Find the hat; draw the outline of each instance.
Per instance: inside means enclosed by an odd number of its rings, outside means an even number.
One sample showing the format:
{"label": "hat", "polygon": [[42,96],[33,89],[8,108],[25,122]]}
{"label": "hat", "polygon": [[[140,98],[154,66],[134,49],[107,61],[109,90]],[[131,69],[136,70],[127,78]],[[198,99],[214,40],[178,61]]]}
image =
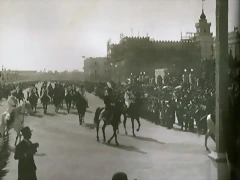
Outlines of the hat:
{"label": "hat", "polygon": [[128,179],[127,175],[123,172],[120,172],[116,173],[113,175],[112,180],[128,180]]}
{"label": "hat", "polygon": [[21,130],[21,132],[23,136],[30,132],[32,132],[32,130],[29,130],[31,129],[27,126],[25,127]]}

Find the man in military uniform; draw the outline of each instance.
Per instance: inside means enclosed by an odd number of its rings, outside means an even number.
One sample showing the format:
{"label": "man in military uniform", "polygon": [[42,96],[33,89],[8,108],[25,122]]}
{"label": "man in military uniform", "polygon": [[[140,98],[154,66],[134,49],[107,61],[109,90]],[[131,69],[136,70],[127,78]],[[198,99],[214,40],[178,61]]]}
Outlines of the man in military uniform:
{"label": "man in military uniform", "polygon": [[104,113],[107,120],[111,120],[113,115],[113,108],[114,104],[113,95],[113,90],[110,88],[108,88],[107,91],[108,94],[106,95],[104,99],[105,109],[105,113]]}
{"label": "man in military uniform", "polygon": [[7,126],[8,126],[13,122],[15,117],[14,116],[14,109],[17,107],[18,103],[16,96],[16,90],[14,90],[11,92],[11,96],[10,96],[7,101],[8,103],[8,108],[7,112],[9,113],[9,117],[7,119]]}

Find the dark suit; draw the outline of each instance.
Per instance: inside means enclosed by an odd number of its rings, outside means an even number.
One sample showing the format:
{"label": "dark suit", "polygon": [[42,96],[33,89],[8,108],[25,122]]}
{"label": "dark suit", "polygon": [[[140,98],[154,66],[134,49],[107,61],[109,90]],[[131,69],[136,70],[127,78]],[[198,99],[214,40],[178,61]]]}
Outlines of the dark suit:
{"label": "dark suit", "polygon": [[[18,167],[18,180],[37,180],[36,173],[36,169],[37,169],[34,161],[33,154],[35,153],[27,154],[30,151],[34,151],[32,147],[32,143],[30,141],[29,145],[25,140],[22,140],[16,147],[16,149],[14,158],[15,160],[19,160]],[[36,153],[36,150],[35,151]]]}

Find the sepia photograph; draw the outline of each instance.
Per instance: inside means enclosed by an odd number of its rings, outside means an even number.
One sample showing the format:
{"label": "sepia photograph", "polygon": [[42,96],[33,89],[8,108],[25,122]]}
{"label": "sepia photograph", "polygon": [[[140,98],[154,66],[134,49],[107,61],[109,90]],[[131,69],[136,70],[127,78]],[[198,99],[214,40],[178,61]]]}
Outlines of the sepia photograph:
{"label": "sepia photograph", "polygon": [[0,180],[207,180],[240,180],[240,90],[240,0],[0,0]]}

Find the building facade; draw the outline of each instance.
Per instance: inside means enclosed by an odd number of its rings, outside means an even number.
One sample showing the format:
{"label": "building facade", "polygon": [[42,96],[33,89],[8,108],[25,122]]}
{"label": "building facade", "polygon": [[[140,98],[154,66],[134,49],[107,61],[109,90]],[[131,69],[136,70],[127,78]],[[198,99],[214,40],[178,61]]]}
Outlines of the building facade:
{"label": "building facade", "polygon": [[232,55],[234,59],[236,59],[239,63],[240,59],[240,35],[239,31],[237,27],[234,27],[234,31],[230,32],[229,31],[228,38],[228,45],[229,53],[231,52]]}
{"label": "building facade", "polygon": [[164,68],[168,69],[173,72],[182,71],[186,68],[191,69],[198,66],[197,64],[200,62],[201,57],[201,53],[200,49],[199,42],[187,41],[156,41],[147,37],[122,37],[118,44],[108,44],[108,64],[110,64],[110,70],[109,75],[113,81],[118,82],[123,82],[132,77],[146,76],[154,78],[155,74],[155,69],[160,69]]}
{"label": "building facade", "polygon": [[91,57],[90,58],[86,58],[84,61],[84,80],[89,81],[100,81],[104,82],[109,80],[109,75],[108,71],[107,58],[105,57],[94,57],[96,58]]}

